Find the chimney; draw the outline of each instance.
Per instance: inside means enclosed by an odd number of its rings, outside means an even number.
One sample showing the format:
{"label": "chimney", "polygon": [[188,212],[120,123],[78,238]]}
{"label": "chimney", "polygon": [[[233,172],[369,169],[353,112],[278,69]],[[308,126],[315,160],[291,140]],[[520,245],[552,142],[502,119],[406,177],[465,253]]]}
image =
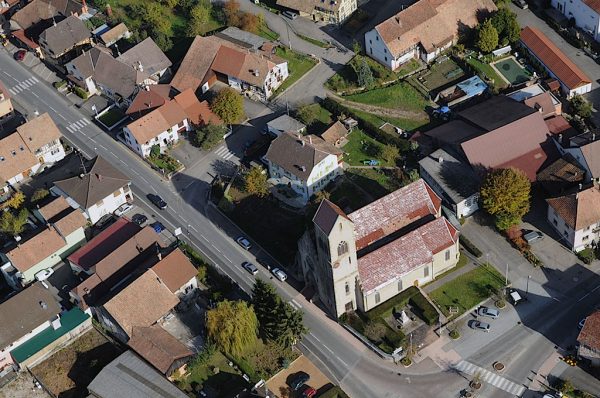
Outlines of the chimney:
{"label": "chimney", "polygon": [[306,167],[304,166],[300,166],[301,171],[304,172],[306,171]]}
{"label": "chimney", "polygon": [[438,163],[441,163],[439,164],[443,163],[444,160],[442,156],[439,156],[438,159]]}
{"label": "chimney", "polygon": [[42,309],[47,309],[48,307],[48,305],[43,301],[39,301],[39,304]]}
{"label": "chimney", "polygon": [[83,173],[78,176],[80,177],[78,178],[83,179],[85,175]]}
{"label": "chimney", "polygon": [[102,179],[102,175],[101,175],[97,173],[95,175],[98,180],[101,181]]}
{"label": "chimney", "polygon": [[158,259],[160,262],[162,259],[162,254],[160,248],[158,244],[155,245],[157,246],[155,246]]}
{"label": "chimney", "polygon": [[595,133],[592,133],[592,141],[595,141]]}
{"label": "chimney", "polygon": [[304,147],[305,145],[305,141],[301,139],[300,141],[302,146]]}
{"label": "chimney", "polygon": [[145,71],[144,70],[143,66],[141,62],[142,61],[138,61],[138,70],[141,72]]}

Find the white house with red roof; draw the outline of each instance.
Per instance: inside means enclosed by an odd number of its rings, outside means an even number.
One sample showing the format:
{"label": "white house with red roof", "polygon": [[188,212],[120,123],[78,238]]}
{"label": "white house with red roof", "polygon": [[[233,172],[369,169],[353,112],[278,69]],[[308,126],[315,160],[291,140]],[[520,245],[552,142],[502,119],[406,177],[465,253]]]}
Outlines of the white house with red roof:
{"label": "white house with red roof", "polygon": [[337,317],[346,312],[359,309],[365,313],[411,286],[426,283],[456,265],[459,257],[459,233],[441,214],[441,198],[421,179],[377,200],[366,206],[348,214],[327,199],[322,202],[313,219],[314,228],[306,232],[299,242],[298,259],[307,284],[314,287],[322,303]]}
{"label": "white house with red roof", "polygon": [[578,346],[578,356],[586,359],[590,361],[592,366],[596,367],[600,367],[600,310],[597,310],[587,317],[583,326],[577,338]]}
{"label": "white house with red roof", "polygon": [[552,7],[555,8],[569,19],[574,21],[575,25],[592,35],[596,41],[600,41],[600,0],[551,0]]}

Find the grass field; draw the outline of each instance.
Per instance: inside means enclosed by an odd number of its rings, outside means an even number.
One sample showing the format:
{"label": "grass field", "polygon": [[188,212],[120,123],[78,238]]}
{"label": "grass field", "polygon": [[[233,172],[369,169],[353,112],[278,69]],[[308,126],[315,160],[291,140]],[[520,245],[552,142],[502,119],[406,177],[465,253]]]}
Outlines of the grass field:
{"label": "grass field", "polygon": [[317,61],[310,57],[291,50],[288,48],[284,48],[278,47],[276,51],[276,55],[288,61],[288,66],[289,76],[275,92],[274,95],[275,96],[284,91],[312,69],[316,65]]}
{"label": "grass field", "polygon": [[[217,351],[204,363],[192,363],[189,367],[187,377],[178,380],[177,385],[186,392],[193,393],[193,386],[199,385],[208,388],[217,392],[217,397],[228,397],[240,392],[248,384],[243,378],[240,372],[229,366],[229,361],[221,352]],[[218,368],[218,373],[215,374],[211,369]]]}
{"label": "grass field", "polygon": [[486,265],[482,265],[473,270],[461,275],[445,284],[431,293],[430,297],[445,315],[450,315],[449,307],[458,307],[458,313],[452,316],[457,316],[463,313],[489,297],[496,291],[504,287],[505,280],[503,276],[491,266]]}
{"label": "grass field", "polygon": [[369,122],[378,127],[382,125],[387,122],[401,128],[405,130],[411,131],[421,127],[428,123],[430,121],[426,118],[416,120],[412,119],[401,119],[388,117],[384,117],[372,114],[354,109],[351,111],[356,114],[356,116],[364,120]]}
{"label": "grass field", "polygon": [[450,58],[440,63],[433,63],[429,71],[419,74],[421,83],[431,92],[450,83],[461,79],[465,74],[463,70],[453,61]]}
{"label": "grass field", "polygon": [[343,148],[345,153],[344,160],[348,164],[356,166],[362,166],[364,160],[379,160],[379,166],[393,166],[383,160],[380,156],[384,145],[373,138],[369,136],[359,129],[355,128],[348,136],[348,143]]}
{"label": "grass field", "polygon": [[407,83],[401,82],[387,87],[368,91],[363,93],[346,96],[345,99],[350,101],[382,107],[415,111],[422,111],[428,103],[426,99],[415,89]]}
{"label": "grass field", "polygon": [[346,171],[346,177],[350,179],[366,191],[376,199],[380,198],[403,186],[403,182],[399,177],[397,173],[392,170],[376,169],[350,169]]}

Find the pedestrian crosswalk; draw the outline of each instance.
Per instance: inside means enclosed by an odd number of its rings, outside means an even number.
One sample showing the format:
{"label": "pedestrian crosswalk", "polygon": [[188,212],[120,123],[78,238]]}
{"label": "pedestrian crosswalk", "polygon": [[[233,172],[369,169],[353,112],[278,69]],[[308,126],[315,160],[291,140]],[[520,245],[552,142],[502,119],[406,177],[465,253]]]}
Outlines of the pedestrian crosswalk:
{"label": "pedestrian crosswalk", "polygon": [[235,155],[235,154],[230,151],[227,147],[228,146],[223,145],[214,152],[220,157],[226,160],[228,160],[237,155]]}
{"label": "pedestrian crosswalk", "polygon": [[10,88],[9,89],[10,94],[15,95],[16,95],[23,91],[28,89],[32,86],[38,83],[39,81],[37,78],[33,76],[21,82]]}
{"label": "pedestrian crosswalk", "polygon": [[92,123],[89,120],[85,119],[81,119],[77,121],[66,126],[67,130],[72,133],[75,133],[90,124]]}
{"label": "pedestrian crosswalk", "polygon": [[452,367],[458,371],[472,375],[479,374],[481,380],[509,393],[519,397],[523,394],[526,389],[525,387],[509,380],[497,374],[485,369],[466,361],[462,360]]}

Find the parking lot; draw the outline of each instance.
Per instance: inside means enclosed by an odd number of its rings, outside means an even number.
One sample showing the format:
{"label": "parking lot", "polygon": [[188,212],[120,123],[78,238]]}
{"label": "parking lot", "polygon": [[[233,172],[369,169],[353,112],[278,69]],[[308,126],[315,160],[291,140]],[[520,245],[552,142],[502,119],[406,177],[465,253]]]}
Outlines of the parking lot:
{"label": "parking lot", "polygon": [[289,384],[299,372],[303,372],[309,375],[309,379],[306,385],[312,387],[320,393],[327,389],[331,386],[331,381],[306,357],[302,355],[293,362],[288,368],[283,370],[266,382],[268,389],[278,395],[292,398],[296,397],[300,397],[300,393],[292,392]]}

